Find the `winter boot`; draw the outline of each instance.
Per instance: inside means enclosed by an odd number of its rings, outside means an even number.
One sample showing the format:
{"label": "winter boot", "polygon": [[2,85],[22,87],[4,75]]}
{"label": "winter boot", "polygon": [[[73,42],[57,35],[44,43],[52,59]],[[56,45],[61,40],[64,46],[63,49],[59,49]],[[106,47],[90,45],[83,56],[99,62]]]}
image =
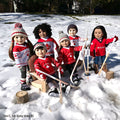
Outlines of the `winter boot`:
{"label": "winter boot", "polygon": [[68,95],[70,93],[71,87],[67,85],[63,84],[62,85],[62,90],[64,94],[65,92],[65,95]]}
{"label": "winter boot", "polygon": [[25,81],[22,85],[21,83],[21,90],[25,91],[30,90],[30,86],[26,84],[26,83]]}
{"label": "winter boot", "polygon": [[94,71],[97,75],[98,71],[99,73],[98,68],[98,64],[94,64]]}
{"label": "winter boot", "polygon": [[48,96],[49,95],[53,97],[59,97],[59,90],[55,87],[51,87],[48,92]]}
{"label": "winter boot", "polygon": [[89,64],[89,69],[90,71],[94,70],[94,61],[92,59]]}
{"label": "winter boot", "polygon": [[106,74],[108,72],[107,65],[106,63],[105,63],[102,69]]}
{"label": "winter boot", "polygon": [[80,85],[81,81],[82,80],[84,79],[79,76],[77,75],[79,74],[74,74],[72,78],[72,81],[73,85],[78,86]]}

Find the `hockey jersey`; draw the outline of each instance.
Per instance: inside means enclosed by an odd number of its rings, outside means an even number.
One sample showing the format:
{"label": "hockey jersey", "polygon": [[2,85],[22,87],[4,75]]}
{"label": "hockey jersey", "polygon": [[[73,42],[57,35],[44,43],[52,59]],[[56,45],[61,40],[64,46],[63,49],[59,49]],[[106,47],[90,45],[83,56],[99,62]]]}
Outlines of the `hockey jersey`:
{"label": "hockey jersey", "polygon": [[90,55],[94,57],[97,56],[104,56],[106,53],[106,45],[112,42],[114,38],[108,39],[104,39],[106,38],[99,40],[95,38],[95,40],[94,38],[90,45]]}
{"label": "hockey jersey", "polygon": [[36,72],[41,78],[46,79],[46,75],[43,74],[36,70],[38,69],[51,75],[52,75],[56,72],[54,66],[53,68],[53,64],[58,67],[59,65],[60,64],[56,61],[55,61],[53,57],[49,56],[42,58],[40,58],[36,59],[34,63],[34,65]]}
{"label": "hockey jersey", "polygon": [[61,64],[63,60],[64,64],[71,64],[76,61],[74,55],[74,47],[72,46],[68,46],[70,47],[64,47],[59,51],[59,55],[58,60],[60,64]]}
{"label": "hockey jersey", "polygon": [[15,59],[15,62],[18,67],[24,66],[28,64],[28,61],[30,53],[29,47],[27,43],[26,43],[22,45],[16,44],[13,49],[13,55]]}
{"label": "hockey jersey", "polygon": [[78,36],[74,36],[73,38],[73,36],[69,36],[70,42],[72,47],[73,45],[74,47],[74,51],[81,51],[82,49],[82,45],[83,47],[84,40]]}
{"label": "hockey jersey", "polygon": [[46,56],[49,56],[54,55],[54,50],[56,50],[57,52],[58,46],[58,45],[56,41],[52,38],[41,38],[37,40],[39,41],[37,42],[44,42],[45,46],[46,44],[47,51]]}

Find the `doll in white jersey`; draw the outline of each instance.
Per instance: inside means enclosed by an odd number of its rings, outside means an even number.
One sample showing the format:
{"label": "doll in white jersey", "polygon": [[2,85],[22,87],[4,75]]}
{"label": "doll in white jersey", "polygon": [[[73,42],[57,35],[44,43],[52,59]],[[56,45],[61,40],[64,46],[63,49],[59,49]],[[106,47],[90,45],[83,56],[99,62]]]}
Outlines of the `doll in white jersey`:
{"label": "doll in white jersey", "polygon": [[14,62],[15,60],[15,62],[21,73],[21,81],[20,79],[21,85],[21,90],[30,90],[30,88],[28,84],[27,86],[26,80],[27,74],[27,70],[29,70],[28,64],[28,60],[33,51],[33,47],[32,43],[28,40],[28,37],[24,29],[23,28],[21,23],[16,23],[11,35],[12,39],[11,45],[9,49],[9,56]]}
{"label": "doll in white jersey", "polygon": [[[79,55],[79,51],[83,50],[82,49],[82,45],[83,47],[84,41],[87,39],[81,38],[81,37],[77,35],[78,29],[76,25],[74,24],[70,24],[67,29],[68,35],[70,40],[71,46],[74,46],[75,57],[76,61]],[[80,59],[78,63],[79,67],[82,63],[82,59],[80,56]]]}

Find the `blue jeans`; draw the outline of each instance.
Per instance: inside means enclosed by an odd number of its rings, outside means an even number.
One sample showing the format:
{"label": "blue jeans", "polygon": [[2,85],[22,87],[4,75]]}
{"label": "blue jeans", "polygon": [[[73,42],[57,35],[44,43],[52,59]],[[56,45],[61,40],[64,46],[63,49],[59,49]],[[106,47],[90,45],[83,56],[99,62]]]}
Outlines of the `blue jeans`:
{"label": "blue jeans", "polygon": [[98,64],[100,60],[102,64],[103,63],[105,59],[106,55],[102,56],[96,56],[94,60],[94,63],[97,64]]}

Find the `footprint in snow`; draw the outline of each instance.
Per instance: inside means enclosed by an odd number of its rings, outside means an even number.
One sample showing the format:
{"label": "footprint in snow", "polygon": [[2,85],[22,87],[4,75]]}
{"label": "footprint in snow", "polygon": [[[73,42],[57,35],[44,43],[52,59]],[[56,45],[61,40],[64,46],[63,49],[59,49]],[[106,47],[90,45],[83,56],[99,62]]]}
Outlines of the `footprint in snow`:
{"label": "footprint in snow", "polygon": [[2,66],[4,67],[12,67],[16,64],[12,63],[7,63]]}

